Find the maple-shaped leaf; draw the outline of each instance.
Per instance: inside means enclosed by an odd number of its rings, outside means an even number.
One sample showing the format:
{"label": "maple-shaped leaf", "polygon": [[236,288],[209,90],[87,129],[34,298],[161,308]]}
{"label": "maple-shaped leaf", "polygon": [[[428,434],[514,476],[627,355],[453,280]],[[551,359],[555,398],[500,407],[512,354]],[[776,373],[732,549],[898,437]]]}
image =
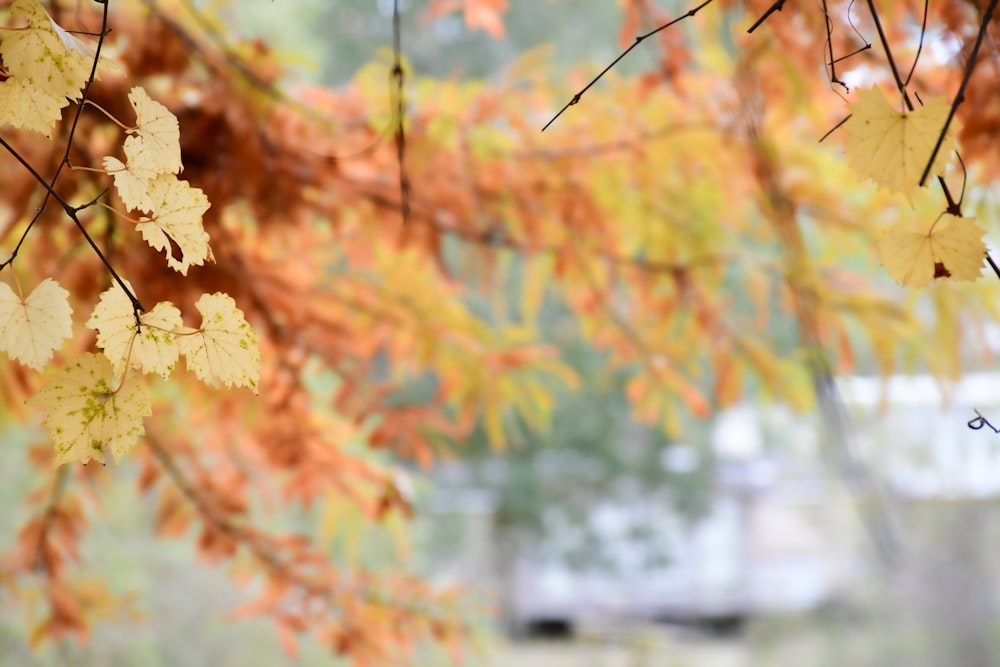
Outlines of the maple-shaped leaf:
{"label": "maple-shaped leaf", "polygon": [[91,62],[78,48],[69,48],[54,27],[54,23],[41,5],[34,0],[14,0],[10,9],[12,17],[22,19],[27,23],[26,27],[4,31],[0,51],[6,71],[13,77],[25,84],[31,85],[64,102],[64,98],[77,99],[90,74]]}
{"label": "maple-shaped leaf", "polygon": [[63,340],[72,337],[72,310],[68,302],[69,293],[51,278],[46,278],[23,300],[6,284],[0,282],[0,349],[13,358],[36,370],[41,370],[52,356],[53,351],[61,346]]}
{"label": "maple-shaped leaf", "polygon": [[[165,251],[168,265],[185,276],[190,265],[202,265],[206,260],[215,261],[209,243],[209,237],[202,224],[202,216],[211,206],[203,192],[170,174],[163,174],[149,182],[148,195],[151,201],[152,217],[142,217],[136,227],[146,242],[155,249]],[[171,243],[175,244],[181,254],[176,258]]]}
{"label": "maple-shaped leaf", "polygon": [[195,306],[203,317],[200,329],[185,331],[177,339],[186,358],[187,368],[193,371],[200,380],[212,386],[247,386],[256,393],[258,389],[260,353],[256,334],[247,322],[243,313],[229,295],[222,293],[202,294]]}
{"label": "maple-shaped leaf", "polygon": [[146,386],[139,381],[125,382],[116,391],[111,364],[103,354],[87,353],[71,361],[63,368],[53,373],[49,380],[29,402],[43,407],[48,411],[43,423],[49,429],[56,452],[55,465],[76,461],[85,462],[92,459],[105,463],[106,452],[110,452],[117,461],[134,446],[138,438],[145,433],[143,419],[153,413]]}
{"label": "maple-shaped leaf", "polygon": [[[944,96],[927,99],[923,106],[911,112],[904,112],[891,106],[879,87],[859,91],[857,99],[850,107],[852,115],[845,124],[847,135],[845,146],[849,162],[860,176],[870,178],[880,185],[910,197],[918,188],[920,179],[927,164],[949,113],[950,104]],[[957,146],[955,139],[955,124],[952,123],[935,159],[929,174],[943,174],[947,163]]]}
{"label": "maple-shaped leaf", "polygon": [[[118,285],[114,285],[101,295],[100,300],[85,326],[98,331],[97,343],[111,362],[114,372],[121,375],[127,364],[146,373],[156,373],[166,378],[176,365],[180,351],[174,332],[183,325],[180,311],[170,302],[158,302],[151,310],[140,315],[140,325],[138,333],[132,302]],[[126,280],[126,284],[131,291],[131,286]]]}
{"label": "maple-shaped leaf", "polygon": [[983,240],[984,230],[975,223],[973,219],[944,214],[928,228],[916,228],[911,224],[905,223],[888,230],[879,243],[879,251],[882,262],[892,276],[904,286],[921,287],[928,285],[936,278],[949,278],[955,280],[974,280],[979,277],[987,250]]}
{"label": "maple-shaped leaf", "polygon": [[10,78],[0,83],[0,126],[7,125],[26,130],[39,132],[50,139],[52,130],[62,115],[61,109],[67,104],[66,97],[57,97],[20,79]]}
{"label": "maple-shaped leaf", "polygon": [[[148,213],[153,210],[153,205],[149,195],[149,182],[151,177],[149,173],[134,169],[131,165],[124,163],[112,156],[107,156],[102,160],[105,171],[113,177],[115,187],[121,200],[129,211],[137,209]],[[126,144],[130,140],[136,137],[127,137]]]}
{"label": "maple-shaped leaf", "polygon": [[164,105],[152,99],[143,88],[138,86],[132,88],[129,94],[129,99],[136,113],[136,126],[130,130],[136,134],[131,142],[126,141],[126,153],[130,166],[137,170],[147,170],[160,174],[176,174],[182,170],[179,127],[177,119]]}

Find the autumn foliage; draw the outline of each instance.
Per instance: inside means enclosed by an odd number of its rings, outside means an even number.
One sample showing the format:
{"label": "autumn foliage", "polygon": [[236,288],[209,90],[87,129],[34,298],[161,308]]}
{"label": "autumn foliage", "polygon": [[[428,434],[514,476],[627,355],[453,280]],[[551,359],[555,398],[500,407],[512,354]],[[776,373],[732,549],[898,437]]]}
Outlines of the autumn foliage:
{"label": "autumn foliage", "polygon": [[[0,163],[0,318],[65,297],[73,312],[33,335],[53,356],[3,347],[2,399],[10,416],[51,426],[29,458],[39,470],[92,457],[65,455],[80,436],[120,457],[117,429],[69,435],[37,409],[96,399],[107,415],[129,414],[130,463],[118,469],[75,463],[58,468],[28,501],[36,511],[1,564],[0,582],[18,594],[35,585],[49,602],[37,636],[86,635],[92,595],[76,582],[78,540],[95,514],[102,476],[134,474],[137,492],[155,498],[160,535],[195,539],[205,559],[231,561],[235,580],[259,591],[238,613],[269,613],[289,648],[304,633],[363,664],[394,664],[421,639],[457,646],[465,629],[456,594],[410,575],[336,566],[313,534],[264,531],[260,508],[349,500],[372,523],[411,510],[395,466],[359,453],[353,442],[424,466],[480,423],[493,444],[501,447],[518,425],[544,430],[555,384],[572,386],[576,378],[538,337],[536,317],[547,297],[566,303],[590,341],[633,372],[627,390],[637,416],[676,434],[685,415],[705,416],[738,400],[750,385],[805,410],[814,404],[816,351],[837,370],[851,370],[862,355],[885,374],[921,364],[947,379],[978,358],[984,322],[998,318],[993,282],[971,283],[982,269],[984,232],[995,211],[974,186],[991,183],[1000,167],[990,142],[1000,120],[992,46],[980,48],[951,132],[931,172],[942,180],[917,188],[919,174],[964,77],[985,8],[972,3],[931,3],[927,23],[948,35],[955,52],[946,58],[923,55],[900,91],[891,78],[872,16],[864,6],[787,3],[748,35],[745,30],[774,6],[765,2],[707,2],[693,15],[642,45],[663,55],[657,71],[633,78],[610,72],[544,133],[538,131],[600,68],[557,78],[538,54],[527,54],[496,86],[406,76],[405,162],[391,138],[397,120],[387,91],[392,62],[372,62],[344,90],[281,87],[282,66],[264,44],[221,40],[217,24],[184,2],[111,2],[98,79],[86,89],[87,104],[52,110],[53,128],[30,125],[38,117],[11,116],[13,94],[0,98],[0,135],[10,147]],[[924,4],[894,1],[877,9],[895,60],[913,63]],[[97,3],[50,2],[47,15],[91,46],[105,21]],[[504,1],[435,2],[428,17],[461,10],[469,27],[501,36]],[[642,0],[624,3],[627,33],[643,32],[674,19]],[[47,191],[25,163],[53,186],[122,280],[117,282],[60,205],[35,214]],[[82,400],[62,378],[108,380],[129,373],[150,376],[121,386],[101,385]],[[426,402],[397,401],[399,389],[431,376],[434,395]],[[926,158],[869,161],[882,142]],[[492,318],[469,306],[468,285],[495,300]],[[5,48],[1,83],[9,90],[23,78]],[[799,343],[779,342],[772,325],[791,317]],[[2,45],[24,24],[4,9]],[[309,378],[333,377],[334,392],[317,397]],[[161,109],[177,119],[178,137],[163,138]],[[876,270],[881,260],[896,281],[930,291],[901,291]],[[885,120],[873,139],[865,114]],[[517,274],[517,294],[495,288]],[[80,99],[80,91],[58,90],[48,97]],[[180,154],[149,146],[177,140]],[[858,91],[842,82],[863,69]],[[846,127],[818,141],[849,113]],[[985,32],[1000,39],[995,16]],[[400,168],[412,187],[400,193]]]}

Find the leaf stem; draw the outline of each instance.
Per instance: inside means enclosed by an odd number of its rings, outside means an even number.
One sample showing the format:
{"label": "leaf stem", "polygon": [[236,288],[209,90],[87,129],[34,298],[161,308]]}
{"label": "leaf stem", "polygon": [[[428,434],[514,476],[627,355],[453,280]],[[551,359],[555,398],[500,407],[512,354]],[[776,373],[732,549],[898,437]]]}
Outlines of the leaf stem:
{"label": "leaf stem", "polygon": [[119,126],[123,130],[127,132],[137,129],[133,126],[127,126],[120,121],[100,105],[88,99],[83,101],[83,104],[91,106],[103,113],[108,119]]}
{"label": "leaf stem", "polygon": [[[899,91],[908,110],[912,112],[915,108],[906,90],[906,85],[902,80],[873,0],[867,0],[868,7],[877,31],[895,82]],[[955,201],[943,177],[938,174],[937,179],[943,191],[947,204],[946,213],[962,217],[961,208]],[[950,120],[954,113],[957,104],[953,104],[950,115],[942,133],[939,137],[937,145],[931,157],[931,161],[927,166],[918,184],[923,185],[946,133]],[[988,12],[990,16],[999,0],[992,0]],[[966,82],[972,72],[967,69],[966,76]],[[964,83],[961,91],[964,95]]]}

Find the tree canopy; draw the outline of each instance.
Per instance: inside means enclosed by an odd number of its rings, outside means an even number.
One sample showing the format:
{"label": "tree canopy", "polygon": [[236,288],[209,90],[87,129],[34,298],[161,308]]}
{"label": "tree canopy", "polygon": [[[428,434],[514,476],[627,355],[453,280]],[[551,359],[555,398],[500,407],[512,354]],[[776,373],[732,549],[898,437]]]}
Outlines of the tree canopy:
{"label": "tree canopy", "polygon": [[[429,76],[404,59],[420,33],[401,33],[402,60],[386,51],[337,88],[282,84],[287,65],[262,40],[235,39],[217,9],[186,0],[0,1],[0,351],[4,418],[47,426],[26,457],[41,485],[25,499],[32,511],[0,571],[0,582],[23,601],[41,592],[36,637],[84,636],[103,599],[79,584],[78,540],[100,513],[102,479],[125,474],[157,505],[157,533],[194,540],[205,558],[231,562],[233,578],[255,592],[240,612],[270,614],[290,649],[303,633],[362,664],[386,664],[427,638],[457,647],[465,627],[456,594],[409,574],[333,562],[315,533],[269,528],[273,509],[348,501],[372,523],[411,511],[399,461],[426,466],[478,426],[494,448],[547,428],[557,387],[574,388],[581,378],[540,333],[539,314],[549,298],[571,311],[570,325],[617,370],[634,416],[676,437],[686,416],[704,417],[739,400],[749,388],[806,411],[834,372],[928,370],[946,380],[989,358],[988,330],[1000,318],[993,279],[979,279],[996,216],[997,32],[996,0],[956,3],[710,2],[665,8],[645,0],[625,1],[621,26],[606,35],[653,57],[655,67],[637,74],[601,63],[553,68],[543,47],[527,52],[490,81]],[[438,0],[430,3],[414,31],[459,18],[467,29],[500,38],[508,8],[505,0]],[[322,10],[336,36],[341,2]],[[420,381],[429,389],[409,401],[405,389]],[[122,459],[122,468],[72,463]]]}

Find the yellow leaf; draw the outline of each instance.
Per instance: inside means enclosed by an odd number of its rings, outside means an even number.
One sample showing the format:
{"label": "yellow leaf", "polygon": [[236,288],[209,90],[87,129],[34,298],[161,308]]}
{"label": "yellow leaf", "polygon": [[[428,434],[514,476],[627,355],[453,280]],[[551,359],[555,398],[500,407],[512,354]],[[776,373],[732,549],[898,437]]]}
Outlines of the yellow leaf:
{"label": "yellow leaf", "polygon": [[[881,89],[876,87],[858,92],[858,98],[850,107],[852,115],[845,125],[847,136],[845,146],[850,165],[863,177],[869,177],[881,186],[905,194],[909,199],[916,190],[921,176],[927,164],[951,106],[945,97],[937,97],[927,100],[923,106],[911,112],[900,111],[890,105]],[[949,159],[957,148],[955,138],[956,125],[953,121],[939,150],[930,174],[942,174]]]}
{"label": "yellow leaf", "polygon": [[14,0],[11,6],[11,17],[25,19],[28,27],[5,31],[0,46],[0,56],[8,73],[26,85],[31,85],[62,101],[65,107],[65,98],[76,99],[90,75],[91,61],[75,48],[69,49],[54,28],[54,23],[41,5],[34,0]]}
{"label": "yellow leaf", "polygon": [[0,125],[10,125],[17,128],[38,132],[50,139],[53,127],[62,117],[61,109],[67,104],[65,97],[56,97],[39,88],[15,78],[0,82],[0,100],[4,100],[0,108]]}
{"label": "yellow leaf", "polygon": [[40,405],[49,411],[43,423],[49,429],[56,452],[55,465],[76,461],[85,462],[92,459],[105,463],[107,451],[111,453],[117,461],[134,446],[138,438],[145,433],[143,418],[153,413],[146,387],[141,382],[126,382],[117,391],[113,382],[111,365],[105,356],[89,352],[75,359],[52,375],[49,381],[29,402]]}
{"label": "yellow leaf", "polygon": [[51,357],[53,351],[61,346],[63,340],[72,336],[72,310],[68,302],[68,292],[50,278],[45,278],[24,301],[6,284],[0,283],[0,350],[35,370],[41,370]]}
{"label": "yellow leaf", "polygon": [[[209,237],[202,224],[202,216],[210,207],[208,199],[200,189],[191,187],[186,181],[179,180],[173,175],[163,174],[149,182],[148,195],[151,201],[152,218],[142,217],[136,227],[146,242],[155,249],[166,251],[167,265],[185,275],[190,265],[202,265],[206,260],[215,261],[209,245]],[[180,251],[180,257],[174,257],[171,240]]]}
{"label": "yellow leaf", "polygon": [[954,280],[976,280],[980,275],[982,266],[987,250],[982,238],[984,230],[976,224],[972,218],[960,218],[944,213],[929,229],[915,228],[910,224],[904,223],[888,230],[879,243],[879,251],[882,262],[892,276],[904,286],[921,287],[928,285],[936,278],[950,278]]}
{"label": "yellow leaf", "polygon": [[[150,175],[134,169],[129,165],[111,156],[106,156],[103,160],[104,170],[113,177],[115,186],[122,201],[130,212],[137,209],[148,213],[153,211],[153,205],[149,195]],[[131,140],[136,137],[127,137],[126,144]]]}
{"label": "yellow leaf", "polygon": [[147,145],[141,137],[136,135],[126,136],[123,146],[123,150],[126,157],[127,167],[138,179],[151,180],[162,174],[170,174],[161,169],[147,154],[149,150]]}
{"label": "yellow leaf", "polygon": [[145,373],[156,373],[166,378],[177,363],[180,351],[174,331],[180,329],[182,322],[180,311],[170,302],[158,302],[151,310],[140,315],[141,333],[137,333],[136,321],[131,301],[119,285],[114,285],[103,293],[86,326],[98,331],[97,343],[111,362],[115,373],[120,374],[124,371],[126,364]]}
{"label": "yellow leaf", "polygon": [[195,306],[202,315],[201,329],[183,332],[177,339],[186,358],[188,369],[193,371],[200,380],[212,386],[247,386],[256,393],[258,389],[260,353],[256,334],[246,321],[243,312],[237,308],[234,300],[224,293],[202,294]]}
{"label": "yellow leaf", "polygon": [[182,170],[179,128],[177,119],[164,105],[151,99],[144,89],[138,86],[133,88],[128,96],[137,116],[136,126],[130,131],[135,133],[135,140],[131,142],[131,155],[126,141],[126,147],[130,165],[137,169],[147,169],[157,173],[167,173],[176,174]]}

